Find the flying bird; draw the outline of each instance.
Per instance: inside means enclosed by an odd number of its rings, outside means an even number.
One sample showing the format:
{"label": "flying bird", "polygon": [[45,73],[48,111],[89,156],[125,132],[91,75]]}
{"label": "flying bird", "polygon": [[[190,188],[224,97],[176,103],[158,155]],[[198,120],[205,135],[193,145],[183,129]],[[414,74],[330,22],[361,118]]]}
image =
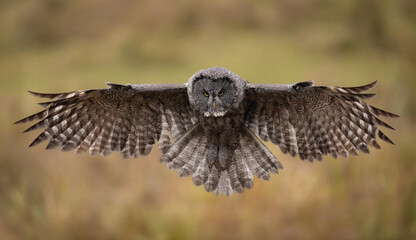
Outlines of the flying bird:
{"label": "flying bird", "polygon": [[152,84],[126,85],[107,83],[109,88],[53,94],[29,92],[36,96],[51,100],[40,103],[44,110],[16,122],[21,123],[39,120],[36,124],[28,128],[26,132],[44,127],[44,131],[30,144],[30,148],[48,139],[47,150],[60,146],[63,151],[73,150],[77,153],[89,152],[92,157],[99,154],[105,156],[114,151],[120,152],[123,158],[144,156],[149,154],[155,142],[163,154],[159,161],[167,163],[168,168],[177,170],[180,177],[191,176],[195,186],[204,185],[206,191],[229,196],[234,192],[242,193],[245,188],[250,189],[253,185],[253,175],[268,181],[271,173],[277,173],[283,166],[262,141],[269,141],[278,146],[283,153],[298,156],[303,160],[322,160],[323,155],[330,155],[335,158],[357,155],[359,151],[369,154],[369,146],[379,149],[377,137],[389,143],[394,144],[377,126],[394,129],[378,117],[398,117],[398,115],[371,106],[364,101],[376,95],[364,92],[374,87],[377,82],[358,87],[313,86],[311,81],[292,84],[251,84],[226,68],[215,67],[198,71],[185,84]]}

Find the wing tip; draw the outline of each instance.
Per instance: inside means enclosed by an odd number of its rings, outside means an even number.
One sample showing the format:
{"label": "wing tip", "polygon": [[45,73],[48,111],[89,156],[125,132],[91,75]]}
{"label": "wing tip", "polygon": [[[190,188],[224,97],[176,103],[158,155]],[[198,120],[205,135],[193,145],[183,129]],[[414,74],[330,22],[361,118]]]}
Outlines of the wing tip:
{"label": "wing tip", "polygon": [[371,88],[368,89],[370,89],[374,87],[378,84],[378,80],[376,80],[366,85],[363,86],[367,86]]}
{"label": "wing tip", "polygon": [[36,97],[44,98],[53,99],[63,94],[61,93],[42,93],[36,92],[29,90],[26,91],[28,92],[32,95]]}
{"label": "wing tip", "polygon": [[32,95],[36,96],[37,97],[48,97],[46,96],[50,94],[48,94],[36,92],[29,90],[26,91]]}
{"label": "wing tip", "polygon": [[390,116],[388,117],[395,118],[399,118],[400,116],[400,115],[388,112],[390,113]]}
{"label": "wing tip", "polygon": [[20,124],[26,122],[24,120],[27,118],[22,118],[24,119],[21,119],[17,121],[13,122],[13,124]]}
{"label": "wing tip", "polygon": [[375,80],[375,81],[365,85],[354,87],[338,87],[340,88],[346,91],[347,91],[355,93],[359,93],[367,91],[373,88],[378,84],[378,80]]}
{"label": "wing tip", "polygon": [[364,89],[361,91],[366,91],[371,89],[375,87],[378,83],[378,80],[376,80],[368,84],[364,85],[360,87],[360,88]]}
{"label": "wing tip", "polygon": [[28,147],[29,148],[33,147],[40,143],[41,142],[36,139],[30,143]]}

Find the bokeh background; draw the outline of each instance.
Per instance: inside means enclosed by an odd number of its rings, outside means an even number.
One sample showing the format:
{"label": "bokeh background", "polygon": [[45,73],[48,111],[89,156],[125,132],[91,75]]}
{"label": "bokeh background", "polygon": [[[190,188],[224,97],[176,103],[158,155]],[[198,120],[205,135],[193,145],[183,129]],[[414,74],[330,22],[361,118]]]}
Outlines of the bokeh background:
{"label": "bokeh background", "polygon": [[[152,0],[139,1],[81,0],[77,1],[51,0],[24,1],[2,0],[0,4],[0,215],[0,239],[412,239],[416,239],[416,95],[416,0],[329,0],[307,1],[294,0],[260,1],[239,0],[203,1],[182,0],[176,1]],[[155,148],[148,157],[123,160],[117,152],[105,158],[43,150],[46,144],[32,148],[26,148],[39,132],[21,134],[28,126],[12,125],[14,121],[42,109],[26,91],[56,92],[105,87],[104,82],[131,83],[183,83],[197,70],[214,66],[227,67],[252,83],[291,83],[313,79],[316,85],[356,86],[379,80],[379,85],[372,91],[378,94],[371,104],[399,114],[401,118],[388,120],[397,130],[385,132],[396,142],[395,146],[382,143],[382,149],[345,160],[326,157],[323,162],[308,163],[282,154],[277,147],[267,144],[286,168],[268,182],[256,179],[253,189],[228,197],[215,195],[193,185],[191,178],[179,178],[176,172],[159,163],[160,152]]]}

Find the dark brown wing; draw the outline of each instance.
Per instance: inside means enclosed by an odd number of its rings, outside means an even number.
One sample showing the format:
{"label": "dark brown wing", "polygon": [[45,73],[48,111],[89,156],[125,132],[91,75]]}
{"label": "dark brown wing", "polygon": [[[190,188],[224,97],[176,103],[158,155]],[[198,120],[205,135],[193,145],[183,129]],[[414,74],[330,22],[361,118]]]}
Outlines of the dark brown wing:
{"label": "dark brown wing", "polygon": [[35,120],[41,120],[29,128],[25,132],[41,128],[46,128],[29,146],[34,146],[45,140],[49,140],[48,149],[60,146],[64,152],[74,149],[79,153],[89,150],[92,156],[99,154],[106,155],[114,151],[120,151],[124,158],[132,156],[136,157],[149,154],[155,142],[159,140],[159,148],[164,153],[170,146],[169,132],[175,141],[197,121],[190,107],[185,84],[157,85],[148,84],[138,85],[122,85],[108,83],[109,89],[90,90],[56,94],[31,93],[35,96],[52,99],[48,102],[40,103],[46,109],[40,112],[23,119],[15,123],[23,123]]}
{"label": "dark brown wing", "polygon": [[335,159],[340,155],[347,159],[348,154],[358,155],[358,150],[369,153],[368,145],[380,148],[376,140],[377,134],[382,140],[393,143],[378,127],[379,125],[392,129],[389,125],[378,118],[378,116],[393,117],[399,116],[368,105],[364,100],[371,98],[375,95],[362,93],[374,87],[377,82],[363,86],[350,88],[314,86],[312,82],[303,82],[292,85],[279,85],[275,84],[261,85],[251,85],[246,91],[248,102],[247,110],[245,115],[244,124],[264,141],[270,141],[279,146],[283,153],[289,153],[293,156],[299,154],[300,158],[312,161],[316,159],[321,160],[323,155],[331,154]]}

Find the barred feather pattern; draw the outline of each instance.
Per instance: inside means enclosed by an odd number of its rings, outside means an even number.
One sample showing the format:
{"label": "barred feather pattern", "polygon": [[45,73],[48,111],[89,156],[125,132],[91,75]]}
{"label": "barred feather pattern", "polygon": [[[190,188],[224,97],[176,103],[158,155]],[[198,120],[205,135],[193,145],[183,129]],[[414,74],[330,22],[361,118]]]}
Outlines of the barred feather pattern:
{"label": "barred feather pattern", "polygon": [[377,81],[364,86],[347,88],[339,87],[315,87],[312,82],[302,82],[297,84],[287,85],[253,85],[246,91],[247,97],[247,110],[244,119],[244,124],[255,134],[265,141],[270,141],[279,146],[283,153],[288,153],[293,156],[299,155],[302,160],[322,160],[324,155],[330,155],[335,158],[341,156],[347,159],[349,155],[358,155],[359,151],[369,153],[369,145],[379,150],[380,146],[377,141],[377,137],[389,143],[394,144],[378,127],[381,126],[394,129],[378,117],[394,118],[399,116],[366,104],[365,100],[376,96],[364,92],[374,87]]}
{"label": "barred feather pattern", "polygon": [[[44,141],[50,141],[45,148],[52,149],[60,146],[63,152],[73,150],[77,153],[89,152],[91,156],[100,155],[105,156],[115,151],[120,152],[123,158],[144,156],[150,153],[156,141],[160,150],[164,155],[160,158],[171,169],[176,169],[181,177],[191,176],[195,186],[203,185],[206,191],[229,196],[235,192],[241,193],[246,189],[253,188],[253,176],[269,181],[271,173],[276,173],[284,167],[260,140],[269,141],[278,146],[283,153],[298,156],[303,160],[322,160],[324,155],[330,155],[335,158],[357,155],[359,151],[369,154],[369,146],[379,149],[378,138],[394,144],[378,127],[393,128],[379,117],[393,118],[398,116],[367,104],[365,100],[372,98],[374,94],[364,93],[376,85],[376,82],[361,87],[335,87],[313,86],[313,82],[303,82],[290,85],[273,84],[251,85],[234,74],[218,71],[213,76],[233,78],[239,87],[234,98],[238,101],[226,111],[215,117],[196,112],[197,106],[192,106],[187,86],[193,86],[182,84],[159,84],[124,85],[108,83],[109,89],[89,90],[55,94],[48,94],[31,92],[34,96],[50,99],[39,104],[45,109],[15,123],[38,121],[24,132],[40,129],[45,129],[29,146],[34,146]],[[220,147],[225,147],[227,154],[221,163],[219,146],[216,158],[208,160],[208,151],[215,153],[211,148],[220,137],[222,141]]]}
{"label": "barred feather pattern", "polygon": [[193,183],[198,186],[204,185],[205,190],[209,192],[213,192],[217,195],[224,194],[228,196],[232,195],[234,192],[243,193],[245,189],[251,189],[253,186],[253,174],[257,177],[266,180],[270,180],[270,173],[277,174],[279,169],[283,169],[282,165],[276,158],[264,145],[264,144],[244,126],[240,134],[238,145],[232,156],[229,168],[219,169],[217,165],[209,165],[207,161],[207,139],[200,124],[197,124],[178,140],[172,146],[162,157],[161,161],[167,163],[168,168],[178,170],[178,175],[184,177],[192,175]]}
{"label": "barred feather pattern", "polygon": [[34,146],[44,141],[50,140],[46,149],[51,149],[60,146],[63,151],[75,150],[77,154],[89,151],[91,156],[100,155],[105,156],[114,151],[120,152],[123,158],[144,156],[149,154],[155,142],[159,140],[159,149],[165,153],[171,144],[170,134],[176,140],[197,121],[187,99],[186,86],[183,84],[173,85],[130,85],[108,84],[110,89],[89,90],[55,94],[48,94],[29,92],[38,97],[48,98],[52,101],[40,103],[44,110],[21,120],[15,123],[22,123],[39,120],[24,132],[42,128],[46,128],[29,146]]}

